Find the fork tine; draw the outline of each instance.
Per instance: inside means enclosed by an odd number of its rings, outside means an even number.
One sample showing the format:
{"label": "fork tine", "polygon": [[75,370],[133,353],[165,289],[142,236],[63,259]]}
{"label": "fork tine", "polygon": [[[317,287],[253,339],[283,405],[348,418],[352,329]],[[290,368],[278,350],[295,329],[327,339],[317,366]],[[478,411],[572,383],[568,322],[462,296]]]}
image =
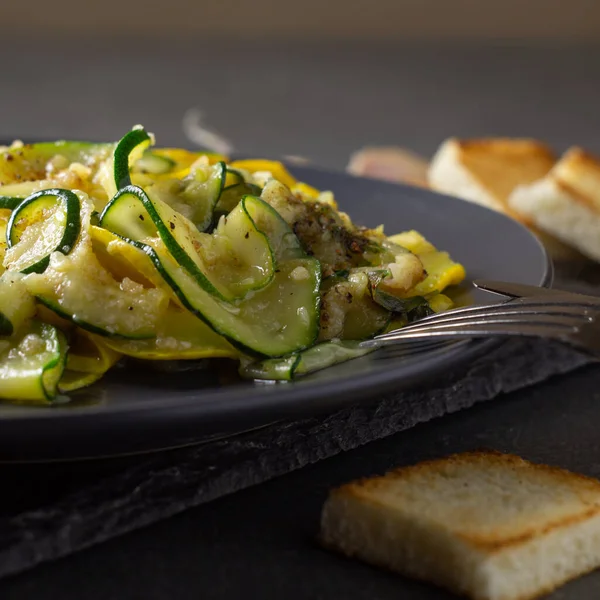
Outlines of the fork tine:
{"label": "fork tine", "polygon": [[440,323],[416,325],[402,328],[402,331],[432,330],[437,329],[451,328],[455,326],[468,326],[469,324],[482,325],[493,323],[521,324],[526,325],[534,323],[541,324],[551,327],[564,327],[572,329],[577,329],[586,322],[575,315],[526,314],[515,314],[486,315],[483,317],[470,318],[464,317]]}
{"label": "fork tine", "polygon": [[505,314],[492,314],[478,315],[474,317],[469,317],[465,316],[456,318],[450,318],[444,321],[432,323],[422,323],[418,322],[408,326],[403,327],[400,331],[432,330],[436,328],[445,328],[457,325],[496,323],[510,323],[519,324],[538,323],[550,326],[577,328],[590,320],[583,320],[577,315],[567,315],[544,313],[507,313]]}
{"label": "fork tine", "polygon": [[362,343],[362,347],[383,347],[390,344],[398,344],[406,341],[426,339],[447,339],[465,337],[475,338],[482,337],[514,336],[537,337],[569,341],[571,336],[578,331],[576,327],[544,323],[536,323],[516,322],[484,323],[470,322],[461,324],[407,331],[401,329],[384,337],[380,336]]}
{"label": "fork tine", "polygon": [[589,321],[597,313],[587,308],[569,305],[536,303],[528,304],[516,301],[512,301],[489,306],[469,307],[457,309],[431,315],[404,327],[404,329],[409,329],[443,323],[456,322],[461,319],[486,318],[503,315],[524,316],[545,314],[555,316],[569,316],[581,321]]}
{"label": "fork tine", "polygon": [[427,351],[444,350],[473,339],[505,338],[514,337],[524,338],[529,337],[557,341],[568,344],[579,350],[588,351],[586,344],[579,340],[576,335],[562,333],[552,330],[540,329],[532,327],[524,328],[520,327],[514,330],[507,329],[505,325],[500,325],[497,331],[488,329],[482,330],[466,330],[439,332],[435,334],[423,333],[412,334],[404,338],[400,338],[391,343],[377,344],[375,340],[361,344],[379,350],[375,357],[392,359],[401,358],[411,358],[415,352],[413,348],[417,348],[416,352],[417,356]]}
{"label": "fork tine", "polygon": [[458,335],[475,337],[483,335],[530,335],[546,337],[563,338],[567,335],[577,333],[582,324],[581,320],[574,315],[565,316],[561,315],[535,314],[521,315],[513,315],[489,316],[474,318],[467,318],[439,323],[429,324],[425,323],[399,329],[376,337],[363,343],[365,347],[379,346],[396,343],[403,339],[447,336],[454,337]]}

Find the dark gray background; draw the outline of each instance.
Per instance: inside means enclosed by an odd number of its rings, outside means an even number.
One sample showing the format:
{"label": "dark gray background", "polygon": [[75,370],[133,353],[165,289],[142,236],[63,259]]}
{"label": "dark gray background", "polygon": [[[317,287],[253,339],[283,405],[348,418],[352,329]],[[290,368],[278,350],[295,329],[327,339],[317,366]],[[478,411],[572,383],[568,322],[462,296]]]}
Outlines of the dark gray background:
{"label": "dark gray background", "polygon": [[344,167],[351,152],[366,144],[399,144],[429,156],[447,136],[531,136],[543,139],[560,151],[575,143],[600,153],[600,48],[507,46],[499,47],[371,44],[271,43],[256,41],[242,43],[204,42],[171,44],[67,42],[58,37],[43,44],[20,44],[0,70],[2,135],[29,137],[117,138],[135,124],[141,123],[165,145],[185,143],[181,120],[186,109],[198,107],[206,114],[206,124],[228,138],[239,152],[273,155],[303,155],[326,167]]}
{"label": "dark gray background", "polygon": [[[249,44],[227,47],[198,43],[166,48],[137,44],[98,45],[65,43],[58,39],[44,44],[22,43],[0,70],[2,133],[9,136],[116,138],[137,122],[154,131],[162,144],[185,143],[180,121],[185,110],[196,105],[206,113],[207,124],[229,138],[239,152],[271,155],[292,154],[307,156],[325,166],[343,168],[351,152],[364,144],[402,144],[429,156],[446,136],[499,135],[534,136],[546,140],[560,150],[577,143],[600,153],[600,48],[447,47],[318,45],[297,46]],[[168,600],[175,598],[447,598],[447,594],[323,552],[314,543],[321,503],[330,487],[352,478],[382,472],[391,467],[460,450],[488,446],[600,476],[599,398],[600,368],[590,368],[413,429],[191,511],[173,519],[0,583],[0,598],[11,600],[30,598],[86,600],[136,598]],[[598,598],[600,575],[594,574],[564,587],[553,598]]]}

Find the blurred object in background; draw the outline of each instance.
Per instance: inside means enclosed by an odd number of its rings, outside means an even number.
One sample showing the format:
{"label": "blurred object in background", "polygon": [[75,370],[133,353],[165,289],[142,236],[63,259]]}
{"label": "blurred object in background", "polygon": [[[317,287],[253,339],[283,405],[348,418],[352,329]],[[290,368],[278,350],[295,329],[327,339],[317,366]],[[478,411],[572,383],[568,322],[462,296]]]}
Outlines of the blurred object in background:
{"label": "blurred object in background", "polygon": [[232,154],[234,148],[230,142],[217,132],[207,128],[204,115],[199,108],[191,108],[184,113],[182,121],[182,126],[184,133],[189,141],[200,148],[209,151],[228,156]]}
{"label": "blurred object in background", "polygon": [[347,168],[348,172],[355,175],[380,179],[393,182],[401,182],[423,187],[428,187],[427,175],[429,164],[426,159],[406,149],[397,147],[367,147],[352,154]]}

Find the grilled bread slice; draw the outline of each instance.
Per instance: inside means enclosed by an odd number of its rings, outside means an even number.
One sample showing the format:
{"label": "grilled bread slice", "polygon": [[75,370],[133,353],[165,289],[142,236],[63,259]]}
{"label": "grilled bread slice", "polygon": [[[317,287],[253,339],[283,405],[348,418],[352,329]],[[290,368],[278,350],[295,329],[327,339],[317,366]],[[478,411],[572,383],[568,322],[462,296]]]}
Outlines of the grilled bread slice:
{"label": "grilled bread slice", "polygon": [[527,600],[552,590],[569,580],[600,566],[600,482],[568,471],[531,463],[516,456],[490,452],[470,452],[395,470],[383,476],[350,483],[332,491],[323,508],[320,539],[326,547],[408,576],[433,583],[476,600]]}
{"label": "grilled bread slice", "polygon": [[509,198],[509,204],[512,209],[526,216],[536,226],[577,249],[586,256],[600,262],[600,159],[577,147],[570,149],[544,178],[537,182],[517,186]]}

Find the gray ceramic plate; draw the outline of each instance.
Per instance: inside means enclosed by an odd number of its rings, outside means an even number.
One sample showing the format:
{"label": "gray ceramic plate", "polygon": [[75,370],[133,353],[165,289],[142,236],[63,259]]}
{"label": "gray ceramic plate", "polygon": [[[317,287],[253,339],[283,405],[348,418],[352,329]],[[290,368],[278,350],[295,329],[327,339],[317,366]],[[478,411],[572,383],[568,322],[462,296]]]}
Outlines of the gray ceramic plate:
{"label": "gray ceramic plate", "polygon": [[[236,380],[234,366],[206,371],[198,370],[174,374],[149,369],[145,364],[138,370],[118,370],[79,396],[74,404],[47,408],[0,406],[0,461],[70,459],[144,452],[195,443],[266,425],[278,420],[332,411],[352,402],[367,401],[380,394],[425,384],[433,378],[456,368],[491,348],[491,341],[470,341],[440,348],[413,358],[384,359],[376,353],[317,373],[295,382],[269,385]],[[333,190],[341,207],[357,223],[373,227],[384,222],[387,234],[414,228],[466,266],[469,280],[483,278],[537,285],[550,285],[551,268],[542,246],[526,229],[504,216],[470,203],[418,189],[303,167],[291,169],[298,178],[319,188]],[[465,286],[469,303],[481,300],[483,292],[471,291],[468,281]]]}

